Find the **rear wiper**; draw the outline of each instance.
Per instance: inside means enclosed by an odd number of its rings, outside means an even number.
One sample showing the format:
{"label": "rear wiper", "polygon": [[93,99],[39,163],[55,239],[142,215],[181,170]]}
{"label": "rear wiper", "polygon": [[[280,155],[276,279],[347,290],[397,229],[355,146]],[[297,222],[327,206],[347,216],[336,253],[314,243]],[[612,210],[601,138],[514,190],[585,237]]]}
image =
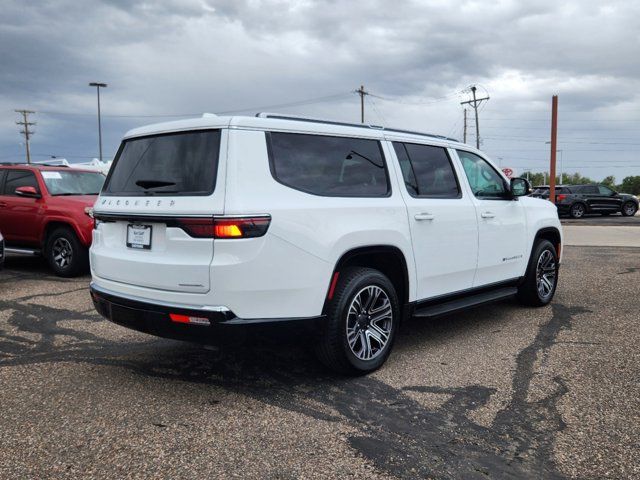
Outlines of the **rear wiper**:
{"label": "rear wiper", "polygon": [[174,182],[159,180],[136,180],[135,184],[145,189],[153,188],[157,188],[176,185],[176,183]]}

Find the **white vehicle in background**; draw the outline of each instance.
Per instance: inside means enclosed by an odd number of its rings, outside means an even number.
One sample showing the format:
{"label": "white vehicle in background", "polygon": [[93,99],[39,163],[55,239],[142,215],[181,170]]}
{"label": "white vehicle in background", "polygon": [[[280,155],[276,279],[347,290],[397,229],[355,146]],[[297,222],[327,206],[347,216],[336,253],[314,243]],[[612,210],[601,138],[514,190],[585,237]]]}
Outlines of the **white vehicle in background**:
{"label": "white vehicle in background", "polygon": [[206,342],[215,335],[215,326],[310,320],[317,326],[317,351],[321,361],[338,371],[357,374],[377,369],[388,358],[401,318],[411,316],[429,318],[513,296],[528,306],[541,306],[550,303],[557,285],[562,239],[556,208],[548,202],[525,196],[531,191],[526,179],[508,179],[479,151],[449,138],[413,132],[261,113],[258,117],[206,117],[149,126],[130,131],[124,139],[94,210],[96,223],[90,255],[93,280],[90,288],[97,311],[116,323],[155,335]]}

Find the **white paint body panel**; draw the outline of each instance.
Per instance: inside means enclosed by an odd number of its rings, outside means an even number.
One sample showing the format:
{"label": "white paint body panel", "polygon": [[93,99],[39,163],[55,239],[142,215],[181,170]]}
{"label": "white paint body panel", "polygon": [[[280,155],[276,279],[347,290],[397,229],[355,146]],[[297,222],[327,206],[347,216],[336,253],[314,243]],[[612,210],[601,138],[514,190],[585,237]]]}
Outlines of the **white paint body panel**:
{"label": "white paint body panel", "polygon": [[[152,247],[148,252],[125,247],[126,222],[101,223],[95,232],[90,257],[94,284],[111,292],[153,303],[187,305],[197,309],[226,307],[243,319],[313,317],[321,314],[335,266],[342,255],[354,248],[383,245],[398,248],[406,259],[410,301],[425,299],[523,275],[536,232],[541,228],[560,227],[555,208],[549,202],[528,198],[485,205],[473,197],[460,163],[452,149],[464,147],[454,142],[430,137],[364,128],[298,121],[245,117],[207,117],[144,127],[127,133],[125,138],[162,133],[212,128],[222,128],[220,157],[215,192],[209,197],[171,197],[153,198],[101,196],[96,203],[95,212],[134,215],[239,215],[270,214],[272,219],[267,234],[261,238],[218,240],[190,238],[183,230],[154,224]],[[322,134],[378,139],[382,144],[391,183],[391,196],[377,198],[322,197],[302,192],[278,183],[270,173],[265,131],[279,131]],[[412,197],[407,193],[390,140],[439,145],[449,149],[463,194],[460,199],[421,199]],[[496,217],[488,222],[479,215],[488,208],[495,210]],[[416,221],[414,216],[421,213],[433,213],[433,221]],[[523,255],[513,262],[502,262],[503,257]]]}

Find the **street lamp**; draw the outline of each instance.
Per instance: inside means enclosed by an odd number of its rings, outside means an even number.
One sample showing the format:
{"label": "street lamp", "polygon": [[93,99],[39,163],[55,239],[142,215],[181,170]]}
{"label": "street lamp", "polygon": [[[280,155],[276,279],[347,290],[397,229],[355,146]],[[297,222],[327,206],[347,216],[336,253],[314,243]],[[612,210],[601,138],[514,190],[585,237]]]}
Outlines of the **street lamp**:
{"label": "street lamp", "polygon": [[101,163],[103,159],[102,154],[102,146],[101,123],[100,99],[100,88],[107,88],[107,83],[92,82],[88,85],[95,88],[96,86],[97,94],[98,120],[99,147],[99,159]]}

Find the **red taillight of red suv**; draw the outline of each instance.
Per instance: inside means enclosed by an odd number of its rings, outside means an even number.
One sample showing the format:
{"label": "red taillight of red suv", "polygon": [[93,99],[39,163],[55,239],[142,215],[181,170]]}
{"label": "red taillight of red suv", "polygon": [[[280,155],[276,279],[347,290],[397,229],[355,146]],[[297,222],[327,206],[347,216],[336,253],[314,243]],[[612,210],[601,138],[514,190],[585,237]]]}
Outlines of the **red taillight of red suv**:
{"label": "red taillight of red suv", "polygon": [[251,216],[247,217],[227,217],[193,218],[181,218],[176,220],[179,226],[191,236],[197,238],[215,238],[222,239],[253,238],[262,236],[267,232],[271,219],[269,216]]}

